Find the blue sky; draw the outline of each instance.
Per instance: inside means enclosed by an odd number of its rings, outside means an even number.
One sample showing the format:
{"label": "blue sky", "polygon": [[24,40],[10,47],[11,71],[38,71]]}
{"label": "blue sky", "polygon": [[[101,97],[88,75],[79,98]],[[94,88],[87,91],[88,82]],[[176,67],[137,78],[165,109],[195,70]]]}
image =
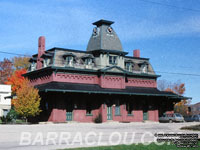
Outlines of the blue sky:
{"label": "blue sky", "polygon": [[[189,74],[197,74],[199,76],[158,73],[163,76],[159,79],[164,79],[173,82],[180,80],[186,84],[186,91],[185,95],[193,98],[192,103],[200,102],[200,61],[200,1],[194,0],[187,1],[183,0],[132,0],[128,1],[118,0],[103,0],[99,1],[91,0],[16,0],[0,0],[0,51],[30,55],[37,53],[38,37],[42,35],[46,36],[46,48],[58,47],[85,50],[89,39],[91,35],[93,26],[92,23],[100,19],[116,21],[112,26],[117,33],[122,43],[124,50],[128,52],[132,56],[132,49],[141,49],[141,57],[149,57],[155,71],[159,72],[171,72]],[[5,57],[9,58],[14,56],[0,53],[0,61]],[[173,5],[178,7],[172,7],[156,4],[151,2],[157,2],[169,5]],[[197,10],[198,11],[192,11],[188,9]],[[187,9],[181,9],[182,8],[189,8]]]}

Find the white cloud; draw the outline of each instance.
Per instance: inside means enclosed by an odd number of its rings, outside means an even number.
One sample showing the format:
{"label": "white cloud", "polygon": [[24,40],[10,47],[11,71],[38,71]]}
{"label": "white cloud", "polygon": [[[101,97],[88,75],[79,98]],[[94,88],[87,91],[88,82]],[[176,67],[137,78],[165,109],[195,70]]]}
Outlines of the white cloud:
{"label": "white cloud", "polygon": [[162,24],[154,22],[150,20],[144,20],[138,23],[139,22],[130,23],[128,23],[133,25],[129,26],[128,26],[124,24],[119,25],[122,27],[119,30],[119,34],[120,34],[122,39],[124,40],[141,39],[145,39],[162,37],[167,36],[183,36],[196,33],[200,33],[200,16],[198,17],[196,17],[186,18],[182,20],[178,20],[178,21],[172,23],[168,23]]}

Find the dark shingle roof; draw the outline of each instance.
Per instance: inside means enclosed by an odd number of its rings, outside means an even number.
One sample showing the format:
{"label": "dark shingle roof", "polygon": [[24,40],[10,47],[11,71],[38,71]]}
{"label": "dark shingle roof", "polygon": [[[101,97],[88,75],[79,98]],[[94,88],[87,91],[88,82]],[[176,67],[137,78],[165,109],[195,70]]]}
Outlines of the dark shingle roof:
{"label": "dark shingle roof", "polygon": [[52,83],[48,83],[40,85],[34,86],[40,90],[38,91],[44,91],[49,92],[47,91],[65,92],[70,92],[89,93],[93,93],[112,94],[116,94],[135,95],[140,95],[157,96],[166,96],[179,98],[179,96],[171,92],[159,91],[158,89],[154,88],[136,87],[127,87],[124,89],[117,89],[101,88],[99,85],[95,84],[83,84],[73,83],[55,82],[50,82]]}

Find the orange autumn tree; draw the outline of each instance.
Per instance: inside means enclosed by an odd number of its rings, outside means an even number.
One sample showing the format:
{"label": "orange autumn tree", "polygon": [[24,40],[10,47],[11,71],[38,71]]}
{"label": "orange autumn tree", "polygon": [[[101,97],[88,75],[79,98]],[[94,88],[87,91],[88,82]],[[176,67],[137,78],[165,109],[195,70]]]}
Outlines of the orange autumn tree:
{"label": "orange autumn tree", "polygon": [[25,79],[22,75],[23,74],[25,74],[27,72],[26,69],[22,69],[20,70],[16,70],[11,77],[8,77],[8,81],[4,83],[7,84],[11,85],[12,89],[12,94],[16,94],[17,90],[19,90],[20,89],[22,84]]}
{"label": "orange autumn tree", "polygon": [[[175,113],[179,113],[183,115],[184,116],[188,115],[188,108],[187,104],[188,106],[188,102],[185,98],[184,100],[182,100],[174,105],[174,111]],[[181,96],[184,94],[186,89],[185,88],[185,84],[183,83],[177,83],[179,82],[175,83],[172,87],[173,88],[168,88],[164,91],[172,92]]]}
{"label": "orange autumn tree", "polygon": [[26,121],[28,117],[33,116],[39,115],[39,114],[41,111],[39,107],[40,105],[40,101],[41,99],[38,93],[39,92],[37,88],[36,90],[30,83],[28,79],[24,79],[24,80],[21,85],[21,88],[17,90],[16,94],[17,96],[16,101],[15,99],[14,106],[15,110],[19,115],[23,116],[23,117]]}
{"label": "orange autumn tree", "polygon": [[39,114],[41,111],[39,108],[41,99],[39,95],[38,90],[36,89],[32,86],[31,85],[28,79],[25,78],[21,75],[27,72],[26,69],[19,69],[21,70],[16,70],[11,77],[9,77],[7,82],[6,83],[6,84],[10,84],[12,88],[12,94],[16,95],[17,98],[13,99],[12,100],[12,106],[14,106],[14,110],[26,120],[27,120],[27,117],[31,116],[35,116]]}

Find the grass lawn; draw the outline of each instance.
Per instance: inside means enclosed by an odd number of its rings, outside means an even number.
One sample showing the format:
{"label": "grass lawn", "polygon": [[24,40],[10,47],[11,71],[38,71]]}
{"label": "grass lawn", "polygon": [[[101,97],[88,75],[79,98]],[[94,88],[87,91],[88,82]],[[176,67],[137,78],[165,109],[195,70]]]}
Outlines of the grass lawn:
{"label": "grass lawn", "polygon": [[[195,150],[199,148],[178,148],[174,145],[171,144],[169,145],[166,144],[159,146],[154,143],[151,143],[151,144],[147,146],[142,144],[137,144],[139,145],[134,144],[130,145],[125,145],[109,146],[95,147],[85,148],[81,148],[65,149],[66,150],[179,150],[181,149],[186,150],[191,150],[191,149]],[[200,142],[198,143],[199,145],[200,147]]]}
{"label": "grass lawn", "polygon": [[200,131],[200,123],[199,125],[187,126],[181,128],[181,130],[187,130]]}

